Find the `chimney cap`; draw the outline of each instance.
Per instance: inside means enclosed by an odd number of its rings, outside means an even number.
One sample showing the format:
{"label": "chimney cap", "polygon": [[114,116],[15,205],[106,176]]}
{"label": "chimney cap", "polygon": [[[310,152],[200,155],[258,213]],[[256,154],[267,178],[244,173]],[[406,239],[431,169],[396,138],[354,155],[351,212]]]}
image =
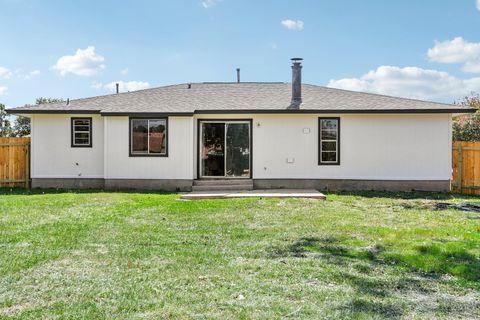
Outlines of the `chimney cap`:
{"label": "chimney cap", "polygon": [[297,63],[303,61],[303,58],[295,57],[290,59],[292,60],[291,61],[295,63]]}

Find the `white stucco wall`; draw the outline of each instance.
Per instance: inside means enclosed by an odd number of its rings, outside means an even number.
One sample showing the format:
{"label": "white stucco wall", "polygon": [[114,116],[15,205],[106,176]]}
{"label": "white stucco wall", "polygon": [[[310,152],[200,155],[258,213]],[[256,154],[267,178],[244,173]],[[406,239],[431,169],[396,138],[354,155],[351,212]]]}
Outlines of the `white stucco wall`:
{"label": "white stucco wall", "polygon": [[194,157],[192,148],[194,135],[193,130],[193,119],[190,117],[169,117],[168,122],[168,131],[167,135],[168,143],[168,157],[129,157],[129,126],[128,117],[114,116],[116,117],[104,117],[105,121],[105,179],[193,179]]}
{"label": "white stucco wall", "polygon": [[[318,115],[197,115],[193,117],[169,117],[168,128],[168,157],[129,157],[129,131],[128,116],[102,117],[98,115],[34,115],[32,123],[32,178],[79,178],[134,179],[196,179],[197,155],[197,119],[253,119],[253,179],[348,179],[401,180],[449,180],[451,175],[451,114],[383,115],[324,115],[341,117],[340,165],[318,166]],[[70,117],[88,116],[93,118],[93,148],[70,148]],[[294,163],[287,163],[287,158],[294,158]],[[310,133],[303,133],[305,128],[310,129]]]}
{"label": "white stucco wall", "polygon": [[[295,178],[300,179],[358,179],[411,180],[449,180],[451,175],[451,116],[447,114],[422,114],[408,115],[404,114],[386,115],[339,115],[331,114],[324,117],[340,117],[341,121],[340,165],[318,166],[318,115],[197,115],[197,119],[230,118],[253,118],[253,179],[263,179]],[[294,158],[294,163],[287,163],[287,158]],[[310,133],[304,134],[304,128],[310,129]]]}
{"label": "white stucco wall", "polygon": [[[31,174],[32,178],[103,178],[104,174],[103,167],[104,142],[103,137],[103,118],[99,115],[58,115],[40,114],[31,116],[32,121]],[[92,148],[71,148],[71,117],[92,117]]]}

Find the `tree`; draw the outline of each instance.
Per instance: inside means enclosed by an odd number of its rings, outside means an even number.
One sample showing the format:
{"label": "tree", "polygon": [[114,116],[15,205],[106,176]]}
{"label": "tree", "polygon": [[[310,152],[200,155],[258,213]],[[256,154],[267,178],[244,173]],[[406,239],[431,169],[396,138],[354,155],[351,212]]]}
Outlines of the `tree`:
{"label": "tree", "polygon": [[12,136],[18,137],[22,137],[27,136],[30,134],[30,121],[29,117],[17,116],[14,123],[13,129]]}
{"label": "tree", "polygon": [[458,103],[460,105],[477,109],[476,113],[469,115],[464,115],[454,118],[453,127],[453,141],[480,141],[480,94],[473,94],[466,97]]}
{"label": "tree", "polygon": [[[13,136],[21,137],[29,135],[31,130],[30,127],[30,119],[26,117],[21,116],[17,116],[14,123],[14,127],[12,129],[10,134]],[[62,99],[40,97],[36,99],[36,103],[37,105],[42,104],[53,103],[57,102],[61,102],[65,101]]]}
{"label": "tree", "polygon": [[12,131],[11,122],[8,118],[8,115],[5,110],[5,105],[0,103],[0,137],[8,137],[12,135]]}

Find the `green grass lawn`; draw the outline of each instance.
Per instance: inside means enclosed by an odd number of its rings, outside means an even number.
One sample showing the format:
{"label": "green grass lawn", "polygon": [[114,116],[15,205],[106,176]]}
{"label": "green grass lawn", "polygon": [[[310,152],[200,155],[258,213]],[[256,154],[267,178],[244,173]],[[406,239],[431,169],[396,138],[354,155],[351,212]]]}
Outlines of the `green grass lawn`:
{"label": "green grass lawn", "polygon": [[480,204],[480,197],[440,194],[389,194],[385,193],[329,194],[326,201],[302,199],[245,199],[181,201],[178,194],[48,191],[21,191],[0,190],[0,318],[36,319],[41,318],[101,319],[184,318],[202,319],[353,318],[480,318],[480,214],[453,209],[436,210],[439,202]]}

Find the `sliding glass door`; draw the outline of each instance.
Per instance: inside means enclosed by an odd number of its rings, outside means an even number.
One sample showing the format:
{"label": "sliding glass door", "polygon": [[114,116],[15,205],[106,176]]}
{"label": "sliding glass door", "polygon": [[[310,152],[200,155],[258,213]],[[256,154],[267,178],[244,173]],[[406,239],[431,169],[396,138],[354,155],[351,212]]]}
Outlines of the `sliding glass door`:
{"label": "sliding glass door", "polygon": [[250,121],[200,121],[200,164],[200,168],[199,172],[201,178],[250,178],[251,148],[250,144],[251,138],[251,134]]}
{"label": "sliding glass door", "polygon": [[200,173],[202,177],[225,177],[225,123],[205,123],[201,122],[201,131],[200,166]]}

